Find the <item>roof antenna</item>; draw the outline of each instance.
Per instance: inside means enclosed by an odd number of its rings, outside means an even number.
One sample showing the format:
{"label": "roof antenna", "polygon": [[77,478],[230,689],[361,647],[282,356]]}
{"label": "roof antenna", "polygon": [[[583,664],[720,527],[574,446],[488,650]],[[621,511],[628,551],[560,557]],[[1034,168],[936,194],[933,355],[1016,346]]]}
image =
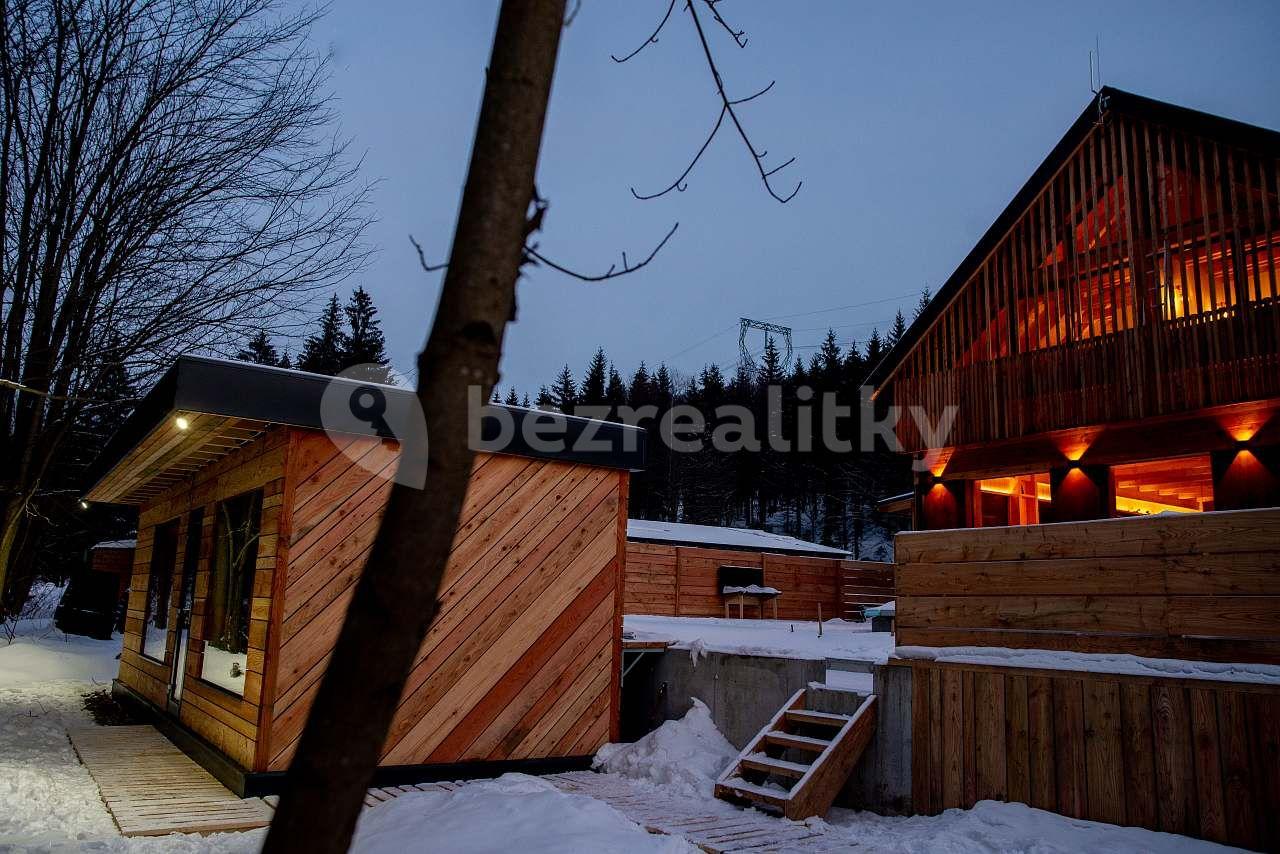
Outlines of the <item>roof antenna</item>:
{"label": "roof antenna", "polygon": [[1089,52],[1090,86],[1091,92],[1095,95],[1099,95],[1102,87],[1102,81],[1100,57],[1100,39],[1098,35],[1095,35],[1095,48]]}
{"label": "roof antenna", "polygon": [[1102,96],[1103,83],[1102,81],[1100,51],[1100,37],[1095,33],[1095,48],[1089,52],[1090,82],[1090,88],[1095,97],[1098,113],[1097,124],[1102,124],[1104,112],[1106,108],[1106,98]]}

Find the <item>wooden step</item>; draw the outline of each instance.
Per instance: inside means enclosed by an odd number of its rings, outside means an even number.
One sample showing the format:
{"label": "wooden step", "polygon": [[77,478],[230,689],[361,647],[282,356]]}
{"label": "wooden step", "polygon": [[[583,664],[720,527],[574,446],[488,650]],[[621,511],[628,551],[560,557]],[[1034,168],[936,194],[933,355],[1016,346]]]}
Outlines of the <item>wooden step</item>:
{"label": "wooden step", "polygon": [[[806,689],[799,689],[720,775],[715,787],[715,796],[727,800],[742,801],[781,811],[785,817],[798,821],[825,814],[848,779],[874,733],[877,697],[870,695],[863,698],[856,712],[849,716],[806,710]],[[787,792],[750,783],[743,779],[744,773],[762,773],[791,778],[793,782]],[[770,746],[800,750],[814,755],[811,763],[789,761],[768,756],[765,749]],[[833,729],[830,740],[786,732],[787,725],[822,725]]]}
{"label": "wooden step", "polygon": [[785,810],[789,797],[789,793],[754,785],[740,778],[733,778],[716,784],[715,793],[717,798],[733,797],[768,806],[778,810]]}
{"label": "wooden step", "polygon": [[838,729],[842,727],[850,720],[850,716],[846,715],[799,709],[785,711],[785,719],[797,723],[821,725],[833,727]]}
{"label": "wooden step", "polygon": [[749,769],[799,779],[812,767],[808,764],[796,763],[757,754],[742,758],[740,762],[741,766]]}
{"label": "wooden step", "polygon": [[767,743],[783,747],[793,748],[815,753],[822,753],[832,743],[828,740],[799,735],[778,731],[772,731],[764,734],[764,739]]}

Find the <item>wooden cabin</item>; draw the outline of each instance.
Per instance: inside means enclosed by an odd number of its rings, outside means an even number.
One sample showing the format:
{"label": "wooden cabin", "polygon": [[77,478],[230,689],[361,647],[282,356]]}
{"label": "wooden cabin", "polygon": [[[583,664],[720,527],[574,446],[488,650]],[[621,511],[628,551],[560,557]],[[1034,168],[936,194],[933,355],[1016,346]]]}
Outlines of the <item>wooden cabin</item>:
{"label": "wooden cabin", "polygon": [[[844,550],[765,531],[661,521],[632,519],[628,525],[624,610],[628,614],[640,614],[695,617],[738,616],[800,620],[840,618],[861,620],[864,607],[879,605],[893,599],[893,565],[885,562],[851,560]],[[724,589],[752,585],[777,591],[777,595],[759,596],[726,594]]]}
{"label": "wooden cabin", "polygon": [[[126,630],[115,692],[151,715],[162,729],[239,793],[271,791],[287,769],[377,527],[400,451],[396,440],[379,436],[326,432],[319,416],[325,389],[362,383],[249,364],[184,356],[167,372],[104,451],[87,500],[136,506],[140,515]],[[644,461],[633,428],[502,407],[516,422],[515,436],[478,454],[440,595],[441,606],[402,695],[381,760],[380,777],[387,782],[483,775],[511,769],[580,765],[617,732],[619,699],[622,583],[629,471]],[[558,453],[535,450],[520,438],[525,418],[560,418],[570,440]],[[380,386],[392,404],[411,404],[412,392]],[[589,428],[595,433],[591,450],[577,451],[573,439]]]}
{"label": "wooden cabin", "polygon": [[[870,377],[878,405],[901,408],[895,432],[903,449],[924,460],[914,486],[913,515],[916,529],[996,526],[1280,505],[1280,277],[1280,133],[1106,88],[1098,94]],[[942,441],[928,442],[911,407],[937,425],[954,406],[955,423]]]}

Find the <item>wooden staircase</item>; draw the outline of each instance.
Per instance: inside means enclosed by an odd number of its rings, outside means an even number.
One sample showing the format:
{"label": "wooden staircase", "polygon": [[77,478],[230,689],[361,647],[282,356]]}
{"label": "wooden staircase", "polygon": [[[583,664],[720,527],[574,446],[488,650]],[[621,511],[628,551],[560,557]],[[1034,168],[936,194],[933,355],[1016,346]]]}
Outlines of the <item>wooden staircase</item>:
{"label": "wooden staircase", "polygon": [[798,821],[827,812],[869,742],[875,726],[876,696],[868,695],[852,715],[835,714],[807,709],[807,689],[801,689],[794,694],[718,779],[714,791],[718,798],[759,807]]}

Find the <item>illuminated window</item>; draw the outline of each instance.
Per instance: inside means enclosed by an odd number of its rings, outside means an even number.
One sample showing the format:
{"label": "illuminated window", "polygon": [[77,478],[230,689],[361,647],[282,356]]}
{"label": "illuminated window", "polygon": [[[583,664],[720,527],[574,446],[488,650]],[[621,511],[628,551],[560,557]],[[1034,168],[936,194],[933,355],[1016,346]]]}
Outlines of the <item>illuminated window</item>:
{"label": "illuminated window", "polygon": [[1047,505],[1050,499],[1050,486],[1048,472],[1026,475],[978,480],[979,513],[975,514],[975,524],[980,527],[1037,524],[1040,520],[1041,505]]}
{"label": "illuminated window", "polygon": [[1116,510],[1119,515],[1147,515],[1163,512],[1196,512],[1213,509],[1213,484],[1209,455],[1198,455],[1121,465],[1113,467],[1116,489]]}

